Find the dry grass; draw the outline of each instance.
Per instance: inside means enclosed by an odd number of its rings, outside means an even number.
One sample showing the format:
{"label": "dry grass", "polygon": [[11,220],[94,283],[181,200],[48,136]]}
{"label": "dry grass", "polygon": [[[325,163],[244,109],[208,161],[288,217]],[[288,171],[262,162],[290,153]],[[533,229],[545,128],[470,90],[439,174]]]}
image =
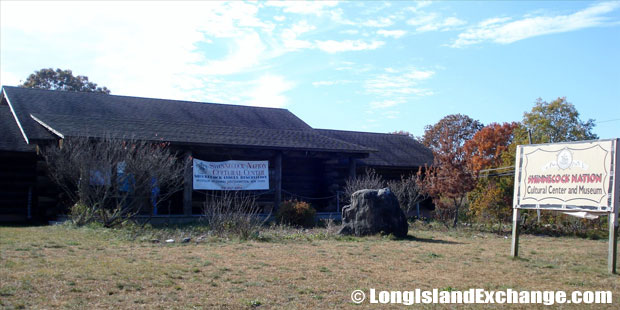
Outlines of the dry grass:
{"label": "dry grass", "polygon": [[[614,294],[614,304],[595,308],[617,309],[620,298],[620,277],[606,274],[606,242],[581,239],[522,236],[521,251],[523,259],[514,260],[509,257],[510,240],[500,236],[472,232],[410,231],[414,238],[400,241],[382,237],[356,238],[334,238],[320,230],[291,232],[277,231],[267,233],[268,242],[252,241],[241,242],[212,239],[203,243],[171,244],[126,240],[115,230],[54,226],[20,228],[0,227],[0,306],[5,308],[46,309],[299,309],[397,308],[386,305],[352,304],[349,297],[353,290],[375,288],[379,290],[445,289],[464,290],[471,288],[533,290],[611,290]],[[459,305],[458,308],[483,308],[475,305]],[[537,308],[532,306],[520,305],[508,308]],[[438,306],[418,305],[414,308],[433,308]]]}

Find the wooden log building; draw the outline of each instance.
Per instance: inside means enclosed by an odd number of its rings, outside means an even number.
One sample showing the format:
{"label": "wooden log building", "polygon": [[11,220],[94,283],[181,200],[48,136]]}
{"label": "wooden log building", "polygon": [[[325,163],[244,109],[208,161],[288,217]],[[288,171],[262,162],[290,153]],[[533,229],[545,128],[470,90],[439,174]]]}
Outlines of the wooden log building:
{"label": "wooden log building", "polygon": [[[55,91],[4,86],[0,103],[0,222],[27,220],[49,220],[64,212],[62,195],[46,176],[45,163],[37,153],[37,148],[49,145],[71,137],[128,137],[141,140],[169,142],[171,147],[182,155],[208,161],[243,160],[269,160],[269,191],[259,196],[259,204],[268,212],[282,201],[288,199],[308,200],[320,212],[337,212],[339,205],[338,192],[342,190],[347,178],[353,177],[369,168],[373,168],[386,179],[396,179],[403,175],[415,173],[419,167],[433,162],[431,151],[413,139],[402,135],[318,129],[313,128],[286,109],[256,107],[111,95],[79,92]],[[185,189],[172,198],[167,209],[158,211],[160,216],[189,216],[202,214],[202,207],[208,192],[193,190],[191,172],[186,175]]]}

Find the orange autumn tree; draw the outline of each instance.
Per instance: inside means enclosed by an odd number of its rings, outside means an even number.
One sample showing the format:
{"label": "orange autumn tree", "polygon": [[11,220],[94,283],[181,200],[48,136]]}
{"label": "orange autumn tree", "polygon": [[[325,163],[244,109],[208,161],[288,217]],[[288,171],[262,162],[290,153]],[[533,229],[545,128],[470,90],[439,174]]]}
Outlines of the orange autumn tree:
{"label": "orange autumn tree", "polygon": [[511,123],[505,123],[501,125],[497,123],[492,123],[483,128],[474,135],[471,140],[467,141],[464,147],[467,154],[470,158],[471,169],[478,172],[483,169],[496,168],[502,161],[501,155],[505,152],[512,141],[513,131],[518,127],[518,123],[513,122]]}
{"label": "orange autumn tree", "polygon": [[464,148],[468,158],[470,167],[477,177],[476,186],[468,195],[470,203],[469,212],[483,222],[498,222],[498,232],[501,228],[501,223],[510,219],[513,188],[513,177],[509,170],[493,170],[505,165],[508,154],[509,148],[514,139],[515,130],[520,127],[517,122],[500,124],[493,123],[483,128],[474,135],[471,140],[466,142]]}
{"label": "orange autumn tree", "polygon": [[425,169],[426,173],[424,178],[423,187],[426,192],[433,200],[437,219],[445,223],[452,221],[452,226],[457,227],[459,212],[466,201],[467,193],[475,187],[475,175],[471,168],[465,148],[466,141],[470,140],[479,129],[484,126],[479,122],[465,115],[455,114],[446,116],[433,126],[426,126],[422,142],[433,151],[434,159],[433,165]]}

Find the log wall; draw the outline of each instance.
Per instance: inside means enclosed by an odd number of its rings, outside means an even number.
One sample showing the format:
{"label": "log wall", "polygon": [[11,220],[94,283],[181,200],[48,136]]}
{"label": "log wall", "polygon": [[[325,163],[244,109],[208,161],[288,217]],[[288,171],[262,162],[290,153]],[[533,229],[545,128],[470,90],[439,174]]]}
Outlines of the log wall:
{"label": "log wall", "polygon": [[35,153],[19,152],[0,152],[0,222],[17,222],[33,220],[39,217],[39,210],[36,206],[37,157]]}

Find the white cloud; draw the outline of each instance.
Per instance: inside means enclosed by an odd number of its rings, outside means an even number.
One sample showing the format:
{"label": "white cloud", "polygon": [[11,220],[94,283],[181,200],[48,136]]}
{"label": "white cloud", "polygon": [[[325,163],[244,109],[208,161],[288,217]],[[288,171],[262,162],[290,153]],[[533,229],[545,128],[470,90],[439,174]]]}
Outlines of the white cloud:
{"label": "white cloud", "polygon": [[200,66],[200,71],[207,75],[225,75],[238,73],[255,66],[259,64],[261,55],[266,49],[266,47],[257,33],[253,31],[250,31],[244,34],[239,34],[234,40],[234,47],[231,52],[225,58],[211,61],[207,61],[205,65]]}
{"label": "white cloud", "polygon": [[407,20],[406,23],[413,26],[419,26],[427,24],[432,22],[436,20],[438,17],[437,13],[429,13],[425,12],[423,13],[419,13],[415,14],[415,16]]}
{"label": "white cloud", "polygon": [[277,108],[285,107],[288,103],[288,98],[283,94],[294,87],[294,83],[287,81],[284,77],[275,75],[264,75],[252,82],[253,87],[246,95],[249,99],[243,103],[249,105],[267,107],[279,107]]}
{"label": "white cloud", "polygon": [[434,75],[434,71],[425,71],[417,70],[413,69],[415,70],[410,70],[404,73],[402,76],[407,79],[418,80],[424,80],[429,78],[433,76]]}
{"label": "white cloud", "polygon": [[396,106],[397,105],[405,102],[405,100],[401,99],[398,100],[390,99],[386,100],[380,101],[374,101],[370,102],[370,107],[373,109],[383,109]]}
{"label": "white cloud", "polygon": [[543,16],[526,17],[519,20],[510,21],[510,18],[493,18],[482,21],[477,25],[460,34],[451,46],[456,48],[488,41],[502,44],[506,44],[533,37],[542,35],[572,31],[580,29],[604,25],[608,18],[603,15],[613,11],[620,7],[620,2],[601,2],[593,5],[585,9],[569,15]]}
{"label": "white cloud", "polygon": [[[283,48],[287,51],[301,49],[318,49],[330,53],[334,53],[352,51],[373,50],[382,46],[386,42],[380,41],[372,41],[368,42],[360,40],[345,40],[341,41],[331,40],[316,40],[312,42],[307,40],[300,40],[298,37],[314,30],[316,30],[316,26],[309,24],[307,21],[303,20],[288,28],[283,30],[281,35]],[[397,36],[401,34],[397,31],[389,34],[393,36]]]}
{"label": "white cloud", "polygon": [[[107,86],[115,94],[282,107],[289,103],[286,93],[297,84],[286,77],[278,57],[295,50],[332,53],[376,50],[387,44],[379,38],[386,37],[399,38],[406,34],[405,30],[365,29],[361,27],[382,27],[390,25],[404,17],[391,15],[383,17],[371,15],[371,20],[351,22],[354,28],[335,23],[333,18],[344,15],[336,2],[279,2],[275,3],[227,2],[113,2],[1,2],[0,53],[1,64],[0,81],[4,84],[17,84],[35,70],[49,67],[73,70],[75,74],[86,75],[101,86]],[[368,82],[366,93],[396,93],[400,96],[423,92],[418,87],[405,91],[406,86],[388,85],[390,76],[417,81],[430,77],[433,73],[385,71],[386,81],[381,81],[381,76],[373,76],[374,83]],[[350,62],[356,58],[346,57],[347,62],[340,61],[329,68],[353,75],[368,74],[376,69],[370,64]],[[361,82],[348,80],[314,81],[314,87]],[[351,40],[342,40],[341,30],[353,36]],[[54,22],[49,22],[49,16],[54,16]],[[269,74],[262,73],[268,68]],[[260,10],[269,10],[270,14]],[[375,101],[384,101],[383,97]]]}
{"label": "white cloud", "polygon": [[312,82],[312,85],[316,87],[321,86],[330,86],[335,85],[338,83],[335,81],[315,81],[317,82]]}
{"label": "white cloud", "polygon": [[512,19],[509,17],[496,17],[494,18],[490,18],[483,21],[478,24],[479,27],[486,27],[500,23],[503,23],[508,21]]}
{"label": "white cloud", "polygon": [[316,87],[323,86],[329,86],[345,84],[351,83],[351,81],[349,80],[339,80],[329,81],[325,80],[327,81],[320,81],[312,82],[312,85]]}
{"label": "white cloud", "polygon": [[291,13],[311,15],[309,14],[321,16],[326,13],[326,9],[332,8],[338,5],[338,1],[269,1],[265,3],[268,6],[278,7],[282,8],[284,12]]}
{"label": "white cloud", "polygon": [[391,111],[384,111],[381,113],[385,118],[390,119],[398,119],[401,114],[401,112],[399,111],[389,110]]}
{"label": "white cloud", "polygon": [[420,9],[431,5],[432,3],[432,1],[415,1],[413,6],[408,7],[407,9],[413,12],[417,12]]}
{"label": "white cloud", "polygon": [[331,8],[329,12],[330,19],[337,24],[360,27],[360,24],[351,20],[345,18],[344,15],[344,11],[340,8]]}
{"label": "white cloud", "polygon": [[294,88],[296,84],[294,81],[290,81],[285,77],[281,75],[271,74],[264,74],[252,79],[244,80],[240,81],[226,77],[209,77],[204,79],[199,94],[208,94],[209,102],[246,105],[281,108],[285,107],[291,102],[286,94]]}
{"label": "white cloud", "polygon": [[355,35],[359,33],[359,31],[357,30],[351,29],[347,29],[349,30],[344,30],[340,31],[340,33],[345,34],[351,35]]}
{"label": "white cloud", "polygon": [[403,30],[382,30],[384,29],[376,31],[378,32],[376,33],[385,37],[392,37],[397,39],[405,35],[407,32]]}
{"label": "white cloud", "polygon": [[[269,3],[225,2],[154,2],[146,4],[141,2],[2,2],[0,36],[1,79],[4,84],[16,84],[34,71],[46,67],[71,69],[77,74],[86,75],[100,85],[109,87],[114,94],[196,100],[242,103],[236,101],[242,91],[232,87],[248,87],[247,84],[234,82],[233,75],[247,74],[243,79],[252,79],[256,72],[274,66],[271,60],[293,50],[316,49],[331,53],[377,49],[385,43],[381,41],[348,40],[344,41],[327,40],[323,41],[307,40],[303,38],[317,28],[306,20],[284,25],[276,23],[292,18],[283,14],[261,20],[259,10],[272,5],[279,6],[284,13],[324,15],[324,20],[331,20],[331,11],[337,11],[336,2],[293,2]],[[54,22],[49,22],[49,16],[54,16]]]}
{"label": "white cloud", "polygon": [[437,13],[432,13],[420,12],[415,14],[415,16],[407,21],[407,24],[411,25],[416,27],[416,32],[439,31],[447,31],[452,30],[467,23],[462,20],[455,17],[450,17],[444,18],[440,17]]}
{"label": "white cloud", "polygon": [[[164,2],[143,3],[134,2],[1,2],[1,54],[3,75],[11,74],[25,77],[35,70],[45,67],[71,69],[77,74],[87,75],[98,84],[107,86],[116,94],[198,100],[211,100],[201,89],[206,76],[232,74],[259,69],[267,55],[267,47],[261,38],[261,34],[270,33],[275,26],[270,22],[263,22],[257,17],[258,9],[256,4],[240,2],[176,2],[172,5]],[[212,56],[209,47],[199,50],[197,44],[208,44],[220,38],[229,42],[229,50]],[[53,22],[49,22],[49,16],[55,17]]]}
{"label": "white cloud", "polygon": [[328,40],[324,41],[314,41],[319,49],[329,53],[333,53],[351,51],[374,50],[384,45],[385,42],[381,41],[376,41],[366,42],[359,40],[347,40],[341,41]]}
{"label": "white cloud", "polygon": [[[358,17],[353,19],[345,18],[345,13],[342,8],[334,8],[330,9],[329,14],[331,21],[337,24],[362,28],[366,27],[377,28],[385,28],[394,25],[398,20],[402,18],[401,14],[397,13],[384,16],[377,16],[379,11],[390,7],[391,3],[380,4],[376,1],[371,8],[359,11],[356,12],[362,15],[362,17]],[[373,16],[373,18],[368,18],[368,16]],[[360,5],[361,7],[365,7],[364,5]]]}
{"label": "white cloud", "polygon": [[27,78],[26,76],[22,77],[21,78],[14,74],[10,72],[6,72],[4,69],[0,70],[0,85],[16,86],[22,82]]}
{"label": "white cloud", "polygon": [[298,37],[303,34],[314,30],[317,28],[314,26],[309,24],[304,20],[295,24],[291,27],[282,31],[282,39],[284,47],[289,50],[293,50],[306,48],[310,48],[314,45],[310,41],[300,40],[299,41]]}
{"label": "white cloud", "polygon": [[364,86],[366,93],[376,96],[381,99],[370,102],[371,109],[381,109],[395,106],[408,101],[415,97],[428,96],[433,95],[432,91],[428,89],[419,87],[419,83],[432,77],[435,72],[428,70],[421,70],[414,68],[407,68],[402,70],[398,70],[393,68],[386,68],[385,73],[379,74],[365,81]]}
{"label": "white cloud", "polygon": [[379,28],[388,27],[394,24],[394,22],[391,18],[387,17],[382,17],[377,19],[367,20],[363,22],[363,25],[369,27],[375,27]]}
{"label": "white cloud", "polygon": [[294,35],[299,35],[316,29],[316,27],[312,25],[308,24],[308,22],[304,20],[292,26],[291,31],[296,34]]}

